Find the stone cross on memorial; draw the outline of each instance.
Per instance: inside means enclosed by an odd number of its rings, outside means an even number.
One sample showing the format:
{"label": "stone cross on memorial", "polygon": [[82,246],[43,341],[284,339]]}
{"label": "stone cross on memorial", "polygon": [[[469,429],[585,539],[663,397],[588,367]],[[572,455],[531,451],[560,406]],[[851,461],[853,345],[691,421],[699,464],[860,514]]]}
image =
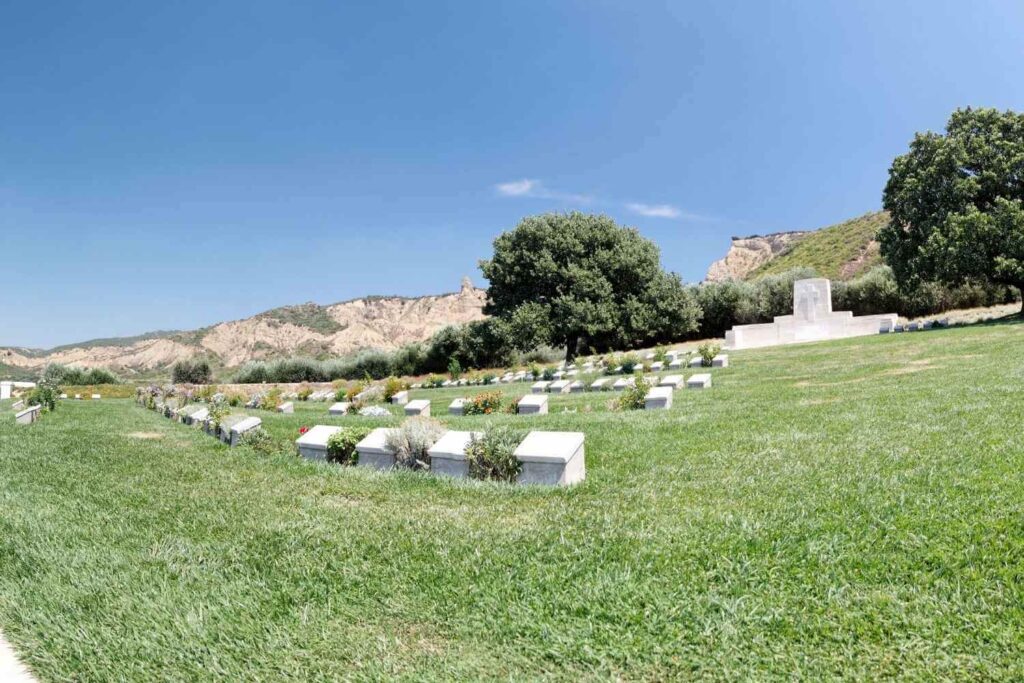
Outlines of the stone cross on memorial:
{"label": "stone cross on memorial", "polygon": [[794,315],[800,321],[813,322],[821,318],[826,318],[831,312],[831,302],[830,281],[823,279],[810,279],[796,282],[794,288]]}

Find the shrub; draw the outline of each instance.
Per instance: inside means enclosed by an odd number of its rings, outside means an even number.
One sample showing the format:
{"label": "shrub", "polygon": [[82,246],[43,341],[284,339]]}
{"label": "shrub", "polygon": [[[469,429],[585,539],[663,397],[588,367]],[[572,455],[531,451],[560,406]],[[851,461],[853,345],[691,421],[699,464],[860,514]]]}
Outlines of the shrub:
{"label": "shrub", "polygon": [[457,380],[461,377],[463,369],[457,358],[453,358],[449,361],[447,369],[450,379]]}
{"label": "shrub", "polygon": [[345,395],[346,401],[355,402],[355,397],[363,392],[366,388],[366,384],[363,382],[357,382],[350,386]]}
{"label": "shrub", "polygon": [[212,379],[212,370],[209,362],[203,358],[196,360],[181,360],[175,363],[172,368],[172,381],[176,384],[198,384],[200,385],[209,384]]}
{"label": "shrub", "polygon": [[385,382],[383,390],[383,397],[385,401],[390,401],[393,396],[407,388],[406,383],[396,377],[393,376],[388,378]]}
{"label": "shrub", "polygon": [[413,417],[408,419],[398,428],[390,432],[386,439],[386,446],[395,453],[396,465],[414,469],[429,469],[429,460],[428,449],[432,446],[443,436],[445,429],[441,423],[429,417]]}
{"label": "shrub", "polygon": [[495,383],[496,379],[497,379],[495,375],[490,373],[485,373],[482,378],[482,384],[486,386],[486,385],[490,385]]}
{"label": "shrub", "polygon": [[550,381],[554,380],[554,370],[551,368],[545,368],[542,373],[542,377],[544,381]]}
{"label": "shrub", "polygon": [[218,392],[218,387],[214,385],[204,385],[194,392],[194,399],[209,403]]}
{"label": "shrub", "polygon": [[39,382],[28,394],[26,398],[26,405],[31,406],[40,405],[44,411],[52,411],[56,409],[60,394],[60,387],[53,383],[44,379]]}
{"label": "shrub", "polygon": [[240,441],[240,445],[250,448],[259,453],[266,455],[274,455],[285,451],[280,443],[261,427],[249,430],[242,434]]}
{"label": "shrub", "polygon": [[230,409],[224,397],[220,394],[216,394],[209,404],[209,419],[215,430],[220,428],[221,422],[229,413]]}
{"label": "shrub", "polygon": [[392,415],[387,408],[380,406],[367,406],[359,409],[358,411],[358,415],[366,417],[384,417]]}
{"label": "shrub", "polygon": [[467,445],[466,452],[470,476],[477,479],[514,482],[522,466],[513,454],[523,438],[523,432],[505,426],[488,429],[479,437],[474,436]]}
{"label": "shrub", "polygon": [[445,381],[445,377],[438,375],[431,375],[423,382],[423,386],[427,388],[438,388],[442,387]]}
{"label": "shrub", "polygon": [[664,363],[667,361],[667,348],[663,346],[659,346],[653,351],[654,355],[653,360]]}
{"label": "shrub", "polygon": [[638,373],[635,378],[635,382],[633,386],[627,387],[617,401],[617,408],[623,410],[636,410],[645,408],[645,397],[652,386]]}
{"label": "shrub", "polygon": [[702,361],[701,363],[702,367],[712,367],[713,358],[718,355],[721,350],[720,345],[714,344],[708,342],[700,345],[698,348],[698,352],[701,357]]}
{"label": "shrub", "polygon": [[102,368],[85,369],[54,363],[50,363],[44,370],[41,380],[53,386],[66,386],[73,385],[78,386],[116,384],[120,383],[119,378],[109,370]]}
{"label": "shrub", "polygon": [[463,415],[476,415],[497,413],[501,411],[503,404],[503,393],[498,391],[480,393],[463,404]]}
{"label": "shrub", "polygon": [[283,402],[282,392],[280,388],[274,387],[265,392],[262,396],[258,407],[266,410],[275,411]]}
{"label": "shrub", "polygon": [[249,400],[249,396],[243,392],[237,391],[232,391],[226,394],[225,399],[230,407],[240,407],[245,405]]}
{"label": "shrub", "polygon": [[535,363],[531,363],[529,367],[528,372],[533,379],[537,380],[540,378],[542,371],[539,365]]}
{"label": "shrub", "polygon": [[330,436],[327,441],[327,461],[344,465],[355,465],[358,459],[358,455],[355,448],[358,443],[370,433],[369,429],[354,427],[345,427]]}
{"label": "shrub", "polygon": [[296,395],[298,400],[303,402],[308,401],[309,397],[313,394],[313,389],[309,385],[303,384],[298,390]]}
{"label": "shrub", "polygon": [[344,387],[336,389],[334,396],[334,400],[337,402],[341,402],[347,400],[347,394],[348,390]]}
{"label": "shrub", "polygon": [[619,362],[622,368],[622,374],[632,374],[636,368],[640,363],[640,359],[635,354],[629,353],[622,356]]}

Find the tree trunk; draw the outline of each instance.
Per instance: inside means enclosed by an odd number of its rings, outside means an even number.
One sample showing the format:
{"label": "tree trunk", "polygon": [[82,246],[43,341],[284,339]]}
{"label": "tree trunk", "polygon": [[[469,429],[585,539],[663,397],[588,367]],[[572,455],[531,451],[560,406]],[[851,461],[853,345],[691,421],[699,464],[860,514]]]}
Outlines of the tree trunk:
{"label": "tree trunk", "polygon": [[565,361],[566,365],[571,364],[576,356],[576,352],[578,344],[578,337],[571,337],[566,340],[566,348]]}

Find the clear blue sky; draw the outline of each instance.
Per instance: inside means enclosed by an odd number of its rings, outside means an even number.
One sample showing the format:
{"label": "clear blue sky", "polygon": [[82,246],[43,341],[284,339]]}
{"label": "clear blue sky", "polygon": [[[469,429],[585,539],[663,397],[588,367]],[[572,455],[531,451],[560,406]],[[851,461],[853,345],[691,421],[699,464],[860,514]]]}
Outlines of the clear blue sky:
{"label": "clear blue sky", "polygon": [[917,130],[940,129],[953,108],[969,105],[1024,110],[1024,3],[1013,1],[616,2],[539,0],[436,2],[13,2],[0,10],[0,345],[45,346],[156,329],[191,328],[307,300],[328,303],[368,294],[416,295],[454,290],[467,273],[481,283],[476,261],[489,255],[492,238],[530,213],[574,209],[605,212],[659,243],[665,266],[697,281],[734,235],[818,227],[878,209],[888,166]]}

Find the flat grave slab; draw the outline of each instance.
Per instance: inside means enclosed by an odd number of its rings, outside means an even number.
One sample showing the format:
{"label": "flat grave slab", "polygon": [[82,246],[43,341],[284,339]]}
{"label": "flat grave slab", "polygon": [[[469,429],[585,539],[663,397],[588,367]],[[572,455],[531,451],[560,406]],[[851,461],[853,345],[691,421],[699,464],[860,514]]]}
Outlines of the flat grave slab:
{"label": "flat grave slab", "polygon": [[621,378],[616,380],[613,384],[612,389],[616,391],[620,391],[635,385],[635,377],[629,377],[627,378]]}
{"label": "flat grave slab", "polygon": [[36,422],[39,418],[41,410],[41,406],[35,405],[37,406],[32,406],[16,413],[15,416],[15,423],[19,425],[27,425]]}
{"label": "flat grave slab", "polygon": [[435,474],[460,478],[465,478],[469,476],[469,466],[466,454],[466,448],[474,436],[478,438],[483,434],[479,432],[457,431],[448,431],[428,451],[430,458],[430,471]]}
{"label": "flat grave slab", "polygon": [[548,393],[568,393],[569,390],[570,380],[561,379],[550,383],[547,389]]}
{"label": "flat grave slab", "polygon": [[703,389],[710,388],[712,383],[712,375],[708,373],[699,373],[691,376],[687,381],[687,388],[692,389]]}
{"label": "flat grave slab", "polygon": [[355,446],[359,456],[357,466],[380,470],[389,470],[395,466],[395,453],[386,447],[386,441],[389,434],[394,430],[390,428],[376,428]]}
{"label": "flat grave slab", "polygon": [[537,394],[546,392],[548,387],[552,383],[548,381],[536,381],[531,387],[531,392]]}
{"label": "flat grave slab", "polygon": [[282,404],[277,408],[277,412],[283,414],[294,414],[294,404],[290,401]]}
{"label": "flat grave slab", "polygon": [[348,402],[336,402],[329,407],[328,412],[329,415],[337,416],[341,416],[346,415],[351,404]]}
{"label": "flat grave slab", "polygon": [[716,367],[723,368],[728,367],[729,363],[729,356],[726,354],[719,354],[714,357],[712,361],[712,367]]}
{"label": "flat grave slab", "polygon": [[391,403],[394,405],[406,405],[409,401],[409,392],[404,390],[396,393],[391,397]]}
{"label": "flat grave slab", "polygon": [[658,386],[649,390],[645,397],[645,410],[666,409],[670,409],[672,405],[673,395],[673,388],[666,386]]}
{"label": "flat grave slab", "polygon": [[463,398],[456,398],[449,404],[448,411],[450,415],[457,416],[462,416],[464,413],[464,405],[467,399]]}
{"label": "flat grave slab", "polygon": [[518,401],[518,413],[523,415],[528,414],[548,414],[548,397],[543,394],[528,394]]}
{"label": "flat grave slab", "polygon": [[566,486],[581,482],[585,479],[584,433],[578,432],[551,432],[531,431],[515,450],[514,455],[520,462],[522,467],[517,480],[520,484],[533,484]]}
{"label": "flat grave slab", "polygon": [[300,436],[296,442],[300,455],[307,460],[320,461],[325,461],[327,456],[327,442],[330,436],[342,430],[339,426],[316,425]]}
{"label": "flat grave slab", "polygon": [[677,389],[684,384],[684,378],[682,375],[675,374],[663,377],[658,384],[659,387],[668,387],[672,389]]}
{"label": "flat grave slab", "polygon": [[430,401],[425,399],[417,399],[406,404],[404,410],[406,416],[430,416]]}
{"label": "flat grave slab", "polygon": [[599,378],[590,385],[590,389],[593,391],[600,391],[605,390],[608,386],[610,379],[608,378]]}
{"label": "flat grave slab", "polygon": [[586,391],[586,385],[581,381],[576,380],[572,382],[569,386],[569,393],[581,393]]}
{"label": "flat grave slab", "polygon": [[248,417],[233,425],[230,429],[229,445],[233,447],[239,445],[241,437],[246,433],[260,427],[262,423],[261,419],[257,417]]}

